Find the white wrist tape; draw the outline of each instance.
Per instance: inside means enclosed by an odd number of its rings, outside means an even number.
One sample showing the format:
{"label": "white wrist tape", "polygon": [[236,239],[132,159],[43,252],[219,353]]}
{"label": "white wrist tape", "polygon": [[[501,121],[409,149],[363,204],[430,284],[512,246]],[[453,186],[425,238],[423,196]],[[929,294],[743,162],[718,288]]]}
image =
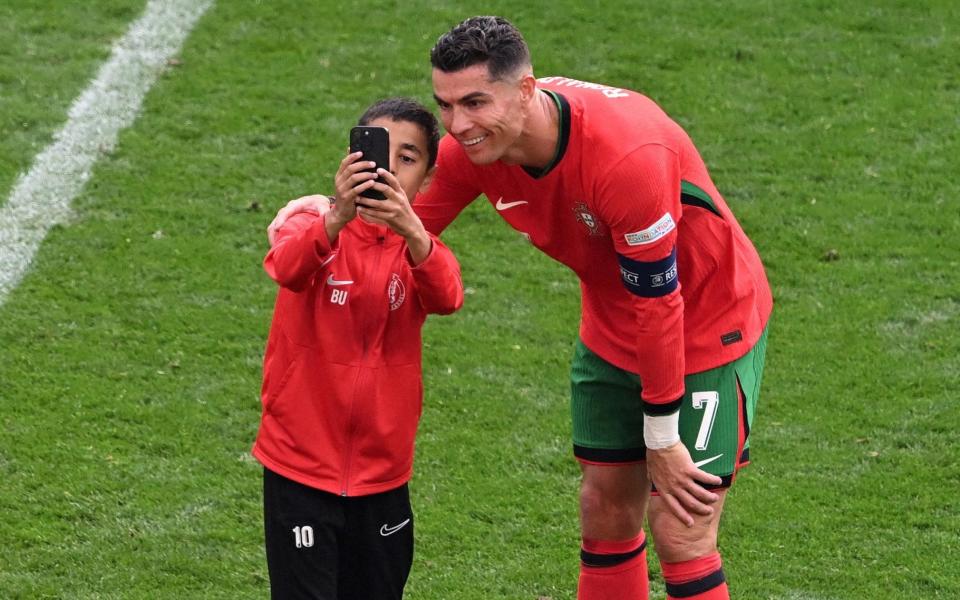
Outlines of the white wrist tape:
{"label": "white wrist tape", "polygon": [[672,414],[663,416],[656,416],[644,415],[644,436],[645,444],[648,449],[656,450],[666,448],[672,446],[680,441],[678,428],[679,424],[679,409]]}

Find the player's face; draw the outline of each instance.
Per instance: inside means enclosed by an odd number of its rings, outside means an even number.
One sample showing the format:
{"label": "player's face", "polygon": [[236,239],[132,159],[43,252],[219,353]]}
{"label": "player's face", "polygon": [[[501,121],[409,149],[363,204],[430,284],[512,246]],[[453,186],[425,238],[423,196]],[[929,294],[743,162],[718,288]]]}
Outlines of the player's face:
{"label": "player's face", "polygon": [[371,121],[368,125],[373,126],[385,127],[389,130],[390,148],[390,172],[396,176],[408,199],[412,203],[416,194],[424,184],[428,174],[428,150],[426,134],[420,126],[410,121],[399,121],[386,117],[380,117]]}
{"label": "player's face", "polygon": [[486,64],[478,64],[449,74],[434,68],[432,77],[435,98],[439,107],[441,120],[445,128],[461,145],[472,162],[476,164],[488,164],[500,159],[510,163],[516,160],[531,92],[526,89],[531,84],[522,84],[522,79],[513,77],[492,81]]}

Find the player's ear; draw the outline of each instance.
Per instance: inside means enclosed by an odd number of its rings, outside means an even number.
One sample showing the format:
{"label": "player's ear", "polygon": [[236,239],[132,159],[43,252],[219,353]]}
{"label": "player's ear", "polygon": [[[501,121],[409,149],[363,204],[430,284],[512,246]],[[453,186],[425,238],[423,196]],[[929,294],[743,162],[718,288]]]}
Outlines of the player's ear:
{"label": "player's ear", "polygon": [[420,185],[418,189],[418,193],[422,193],[426,192],[431,182],[436,169],[436,164],[434,166],[428,169],[425,176]]}
{"label": "player's ear", "polygon": [[526,104],[530,102],[536,95],[536,80],[533,74],[529,72],[521,76],[519,84],[522,102]]}

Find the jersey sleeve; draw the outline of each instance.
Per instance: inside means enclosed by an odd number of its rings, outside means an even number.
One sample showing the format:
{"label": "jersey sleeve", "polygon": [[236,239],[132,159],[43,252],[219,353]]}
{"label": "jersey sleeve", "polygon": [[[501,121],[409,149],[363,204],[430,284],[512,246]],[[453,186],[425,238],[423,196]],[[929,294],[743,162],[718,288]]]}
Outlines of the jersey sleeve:
{"label": "jersey sleeve", "polygon": [[464,300],[464,292],[459,263],[450,249],[446,246],[434,235],[430,234],[432,242],[431,250],[426,259],[417,265],[411,265],[411,271],[416,282],[419,299],[422,306],[427,313],[436,314],[450,314],[461,308]]}
{"label": "jersey sleeve", "polygon": [[324,217],[311,213],[299,213],[287,220],[279,230],[274,244],[264,259],[264,268],[268,275],[281,286],[297,292],[305,289],[313,275],[320,270],[332,253],[336,252],[338,243],[331,244],[326,233]]}
{"label": "jersey sleeve", "polygon": [[424,193],[418,194],[412,206],[428,232],[438,235],[445,229],[464,208],[480,195],[481,190],[474,180],[475,167],[465,155],[455,140],[448,135],[441,139],[436,166],[429,187]]}
{"label": "jersey sleeve", "polygon": [[680,288],[677,267],[677,225],[681,215],[679,158],[673,150],[658,144],[649,144],[636,149],[614,166],[601,181],[597,190],[597,206],[601,219],[609,226],[619,264],[622,283],[631,295],[634,312],[632,316],[636,334],[636,349],[644,412],[652,416],[671,414],[679,408],[684,391],[684,303]]}

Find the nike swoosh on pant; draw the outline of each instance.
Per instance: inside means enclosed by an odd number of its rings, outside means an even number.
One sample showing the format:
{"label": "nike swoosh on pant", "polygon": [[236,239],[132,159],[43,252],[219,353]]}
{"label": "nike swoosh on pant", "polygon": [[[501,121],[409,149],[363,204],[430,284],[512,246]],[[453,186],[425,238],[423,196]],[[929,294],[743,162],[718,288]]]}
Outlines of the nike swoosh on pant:
{"label": "nike swoosh on pant", "polygon": [[699,468],[720,458],[724,455],[722,454],[710,458],[695,462],[694,465],[695,467]]}
{"label": "nike swoosh on pant", "polygon": [[385,537],[397,532],[409,523],[410,519],[409,518],[396,525],[389,528],[387,524],[383,524],[380,530],[380,535]]}

